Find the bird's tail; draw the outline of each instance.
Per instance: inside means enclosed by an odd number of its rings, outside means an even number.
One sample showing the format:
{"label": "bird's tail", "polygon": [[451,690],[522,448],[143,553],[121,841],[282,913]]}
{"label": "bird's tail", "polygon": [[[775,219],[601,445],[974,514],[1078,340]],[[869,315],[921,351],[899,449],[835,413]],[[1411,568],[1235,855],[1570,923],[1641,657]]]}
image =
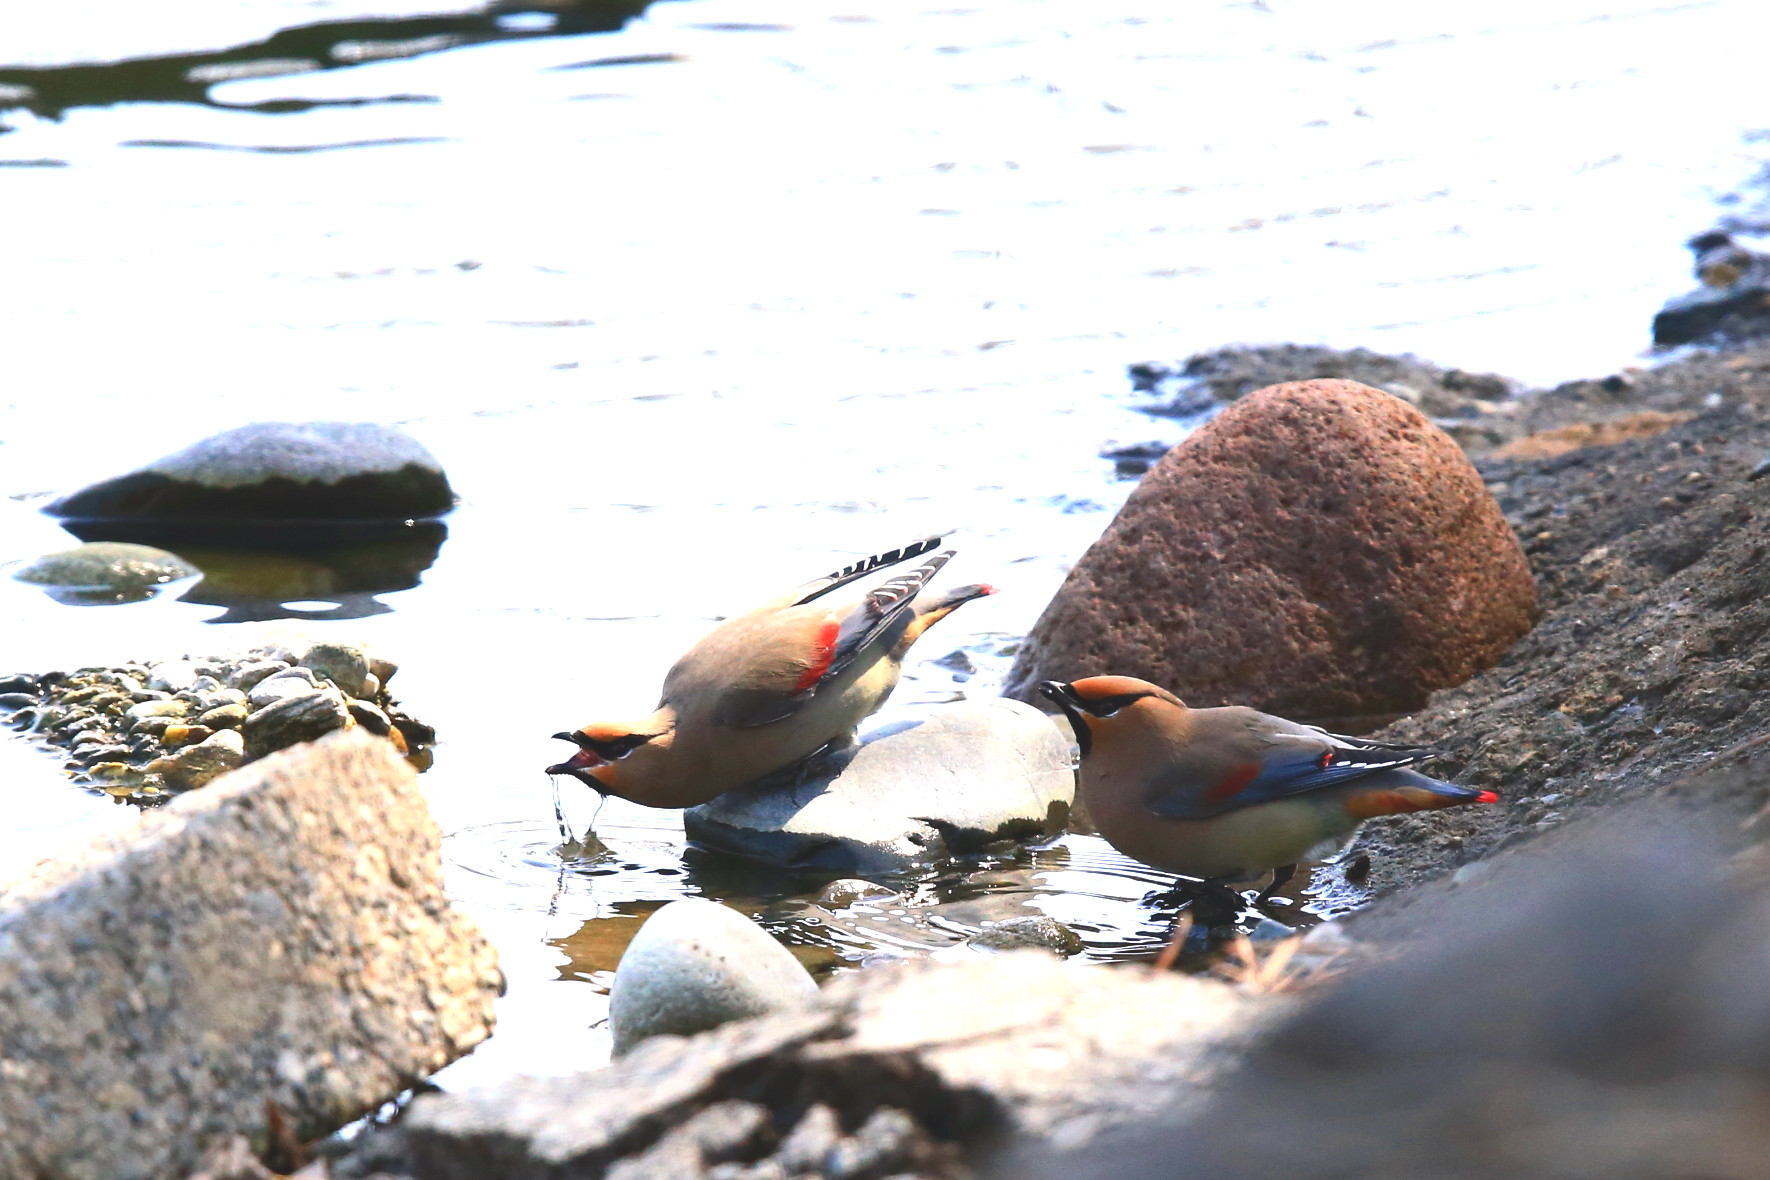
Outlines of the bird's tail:
{"label": "bird's tail", "polygon": [[1469,804],[1498,802],[1499,797],[1495,792],[1456,785],[1403,768],[1397,768],[1358,780],[1347,793],[1344,803],[1348,815],[1359,820],[1418,811],[1439,809]]}
{"label": "bird's tail", "polygon": [[944,536],[937,534],[915,540],[909,543],[851,563],[801,587],[795,605],[801,605],[877,570],[890,567],[934,551],[942,542]]}

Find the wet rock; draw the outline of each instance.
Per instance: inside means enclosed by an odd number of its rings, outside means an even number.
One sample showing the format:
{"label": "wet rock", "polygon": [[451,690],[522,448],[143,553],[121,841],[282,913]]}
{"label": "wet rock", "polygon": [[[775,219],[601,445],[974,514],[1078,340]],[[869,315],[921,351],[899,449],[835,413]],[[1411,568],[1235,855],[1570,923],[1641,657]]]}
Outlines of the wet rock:
{"label": "wet rock", "polygon": [[369,663],[369,672],[377,681],[380,685],[385,686],[399,670],[399,665],[395,662],[380,656],[371,655]]}
{"label": "wet rock", "polygon": [[830,882],[822,890],[818,899],[819,904],[832,909],[844,909],[859,903],[879,904],[895,900],[900,895],[887,887],[864,879],[846,878]]}
{"label": "wet rock", "polygon": [[1705,289],[1669,300],[1652,320],[1652,339],[1655,346],[1668,347],[1697,342],[1726,344],[1770,337],[1770,287],[1762,284],[1745,284],[1721,289]]}
{"label": "wet rock", "polygon": [[1064,958],[1080,953],[1085,948],[1081,938],[1066,925],[1046,915],[1029,915],[1008,919],[985,927],[968,940],[969,946],[992,951],[1003,951],[1021,949],[1036,949],[1045,950]]}
{"label": "wet rock", "polygon": [[353,700],[348,702],[348,710],[357,723],[378,736],[389,736],[397,732],[394,728],[391,720],[383,710],[366,700]]}
{"label": "wet rock", "polygon": [[32,692],[10,692],[0,693],[0,711],[10,712],[25,707],[35,705],[39,698]]}
{"label": "wet rock", "polygon": [[306,694],[284,697],[249,714],[240,731],[243,735],[247,752],[253,758],[299,743],[313,740],[351,723],[349,711],[336,690],[329,687],[323,690],[309,689]]}
{"label": "wet rock", "polygon": [[1364,349],[1337,350],[1313,345],[1281,344],[1253,346],[1233,346],[1195,355],[1178,366],[1145,363],[1129,366],[1133,390],[1164,398],[1146,411],[1166,416],[1191,417],[1275,384],[1322,379],[1347,379],[1386,390],[1434,417],[1462,417],[1476,415],[1517,395],[1517,384],[1495,374],[1471,374],[1459,369],[1446,370],[1409,355],[1384,355]]}
{"label": "wet rock", "polygon": [[[1770,1145],[1770,1130],[1750,1096],[1770,1085],[1770,986],[1761,965],[1770,925],[1770,897],[1739,868],[1726,874],[1718,836],[1738,831],[1733,817],[1706,814],[1695,796],[1676,807],[1623,808],[1498,858],[1491,872],[1457,889],[1435,884],[1350,922],[1390,948],[1348,971],[1252,1047],[1247,1062],[1203,1104],[1098,1145],[1085,1158],[1004,1160],[994,1174],[1043,1180],[1171,1174],[1171,1161],[1184,1152],[1188,1174],[1237,1180],[1271,1177],[1521,1177],[1530,1180],[1606,1180],[1679,1176],[1750,1177]],[[1728,790],[1764,795],[1770,783],[1757,773],[1731,779]],[[1234,1124],[1251,1110],[1262,1113],[1258,1136]],[[1481,1001],[1470,1003],[1470,979],[1479,977]]]}
{"label": "wet rock", "polygon": [[234,670],[229,677],[229,682],[232,687],[248,693],[265,679],[287,670],[290,666],[289,662],[279,659],[249,662]]}
{"label": "wet rock", "polygon": [[46,511],[61,517],[90,520],[144,519],[155,520],[396,520],[434,517],[452,508],[454,496],[437,461],[417,441],[396,428],[366,423],[309,422],[305,423],[257,423],[214,435],[137,471],[98,483],[54,502]]}
{"label": "wet rock", "polygon": [[79,856],[42,863],[0,897],[7,939],[0,961],[0,1036],[8,1062],[0,1094],[0,1174],[81,1180],[140,1180],[190,1174],[215,1142],[239,1134],[264,1147],[267,1104],[273,1104],[297,1140],[312,1140],[369,1111],[485,1038],[500,980],[491,950],[473,924],[449,908],[441,886],[439,834],[410,771],[382,741],[342,735],[271,759],[158,810]]}
{"label": "wet rock", "polygon": [[289,697],[305,695],[320,687],[319,681],[310,669],[295,667],[269,676],[258,682],[248,693],[247,701],[254,708],[262,708]]}
{"label": "wet rock", "polygon": [[1402,400],[1351,381],[1311,381],[1273,387],[1238,401],[1168,454],[1137,488],[1101,539],[1081,558],[1022,646],[1004,691],[1028,699],[1040,681],[1110,673],[1139,676],[1169,688],[1195,706],[1247,704],[1281,714],[1341,723],[1418,708],[1433,690],[1458,683],[1491,664],[1532,625],[1536,593],[1524,553],[1478,473],[1454,443]]}
{"label": "wet rock", "polygon": [[838,750],[819,763],[744,791],[733,791],[683,814],[688,836],[708,847],[774,863],[860,872],[886,871],[915,861],[980,848],[996,840],[1025,838],[1060,831],[1073,798],[1074,780],[1069,746],[1040,712],[1018,702],[990,699],[940,707],[918,721],[886,726],[857,745]]}
{"label": "wet rock", "polygon": [[238,728],[245,720],[248,714],[247,706],[242,703],[227,703],[209,709],[197,717],[198,725],[214,729]]}
{"label": "wet rock", "polygon": [[318,681],[334,683],[347,697],[363,696],[365,679],[369,674],[369,660],[363,649],[355,644],[331,642],[321,642],[313,645],[302,658],[299,666],[309,669]]}
{"label": "wet rock", "polygon": [[[835,980],[812,1007],[731,1024],[693,1038],[654,1038],[606,1069],[562,1078],[534,1078],[415,1099],[398,1129],[371,1136],[364,1153],[386,1172],[419,1180],[466,1180],[483,1176],[594,1176],[621,1159],[640,1159],[696,1114],[737,1100],[767,1105],[783,1135],[774,1153],[753,1139],[746,1150],[765,1154],[730,1161],[705,1175],[748,1178],[823,1175],[969,1177],[977,1151],[1008,1136],[1035,1154],[1084,1146],[1098,1134],[1140,1124],[1164,1106],[1171,1086],[1202,1101],[1252,1037],[1289,1005],[1212,981],[1171,974],[1080,969],[1038,952],[1019,952],[946,964],[915,963],[854,973]],[[700,1172],[662,1171],[673,1180]]]}
{"label": "wet rock", "polygon": [[13,572],[17,580],[49,588],[56,600],[72,605],[95,605],[146,601],[168,584],[198,576],[201,571],[175,554],[148,546],[114,542],[92,542],[39,557]]}
{"label": "wet rock", "polygon": [[746,1017],[805,1006],[816,996],[816,986],[800,962],[754,922],[723,905],[695,898],[670,902],[647,919],[621,956],[610,995],[609,1020],[616,1054],[628,1053],[641,1041],[660,1034],[688,1035]]}
{"label": "wet rock", "polygon": [[149,773],[160,775],[169,788],[182,791],[199,787],[244,764],[246,760],[246,743],[239,731],[230,729],[213,733],[195,744],[186,746],[175,753],[154,760],[144,769]]}

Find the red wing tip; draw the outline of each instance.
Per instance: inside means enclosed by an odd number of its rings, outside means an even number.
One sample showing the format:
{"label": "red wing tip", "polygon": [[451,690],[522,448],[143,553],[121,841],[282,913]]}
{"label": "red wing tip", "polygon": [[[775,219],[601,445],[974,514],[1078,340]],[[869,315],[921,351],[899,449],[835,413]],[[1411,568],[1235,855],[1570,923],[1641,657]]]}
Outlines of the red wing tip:
{"label": "red wing tip", "polygon": [[1477,795],[1475,802],[1485,804],[1498,802],[1500,798],[1497,793],[1491,790],[1484,790]]}
{"label": "red wing tip", "polygon": [[980,594],[985,596],[994,594],[998,592],[997,588],[990,584],[978,584],[977,588]]}

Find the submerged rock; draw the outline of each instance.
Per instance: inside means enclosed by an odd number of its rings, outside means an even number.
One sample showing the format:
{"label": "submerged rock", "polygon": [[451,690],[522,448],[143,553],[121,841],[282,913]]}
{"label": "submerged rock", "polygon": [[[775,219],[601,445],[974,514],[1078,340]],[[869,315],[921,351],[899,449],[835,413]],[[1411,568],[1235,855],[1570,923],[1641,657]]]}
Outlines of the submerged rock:
{"label": "submerged rock", "polygon": [[1322,380],[1275,386],[1238,401],[1158,462],[1102,536],[1079,561],[1020,649],[1005,692],[1025,699],[1046,679],[1068,680],[1107,672],[1142,677],[1170,689],[1195,706],[1246,704],[1284,715],[1340,722],[1415,709],[1436,689],[1454,685],[1490,665],[1532,625],[1537,594],[1522,549],[1474,466],[1450,439],[1401,399],[1352,381]]}
{"label": "submerged rock", "polygon": [[1003,951],[1019,949],[1044,949],[1064,959],[1079,953],[1085,948],[1081,939],[1071,928],[1046,915],[1028,915],[1008,919],[985,927],[968,940],[969,946],[990,951]]}
{"label": "submerged rock", "polygon": [[0,1175],[86,1180],[137,1180],[190,1174],[213,1142],[238,1133],[264,1145],[268,1107],[275,1109],[298,1141],[313,1140],[370,1111],[487,1037],[501,980],[492,950],[473,923],[449,907],[441,883],[440,836],[409,769],[381,742],[344,735],[270,759],[205,791],[187,795],[74,857],[45,862],[0,896],[0,1036],[7,1064],[0,1086]]}
{"label": "submerged rock", "polygon": [[802,770],[746,790],[730,792],[683,814],[688,836],[708,847],[774,863],[863,873],[883,871],[954,852],[976,850],[998,840],[1034,837],[1061,831],[1075,792],[1070,745],[1041,712],[1019,702],[991,698],[940,707],[919,721],[891,726]]}
{"label": "submerged rock", "polygon": [[228,520],[392,520],[433,517],[450,509],[455,499],[439,464],[421,444],[397,428],[365,423],[320,422],[286,423],[255,423],[217,434],[133,472],[91,486],[54,502],[46,510],[54,515],[75,519]]}
{"label": "submerged rock", "polygon": [[806,1006],[816,997],[816,985],[794,956],[751,920],[723,905],[699,899],[682,899],[665,905],[646,920],[625,950],[617,968],[609,1002],[609,1020],[616,1055],[625,1054],[646,1038],[662,1034],[691,1035],[739,1019]]}
{"label": "submerged rock", "polygon": [[91,542],[42,556],[13,571],[14,579],[43,587],[58,601],[71,605],[102,605],[146,601],[170,583],[198,576],[201,571],[176,554],[149,546],[117,542]]}

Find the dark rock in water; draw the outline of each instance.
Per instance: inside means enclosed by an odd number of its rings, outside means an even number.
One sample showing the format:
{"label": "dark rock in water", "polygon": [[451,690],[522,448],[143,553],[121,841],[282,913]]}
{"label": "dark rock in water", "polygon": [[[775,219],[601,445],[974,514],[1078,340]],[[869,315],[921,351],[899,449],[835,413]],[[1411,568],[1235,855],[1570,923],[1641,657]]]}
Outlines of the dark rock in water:
{"label": "dark rock in water", "polygon": [[412,773],[381,740],[343,735],[266,761],[204,791],[188,794],[76,856],[44,861],[0,896],[6,943],[0,955],[0,1043],[5,1045],[6,1075],[0,1090],[0,1175],[78,1180],[137,1180],[189,1176],[215,1140],[238,1134],[264,1140],[268,1107],[276,1111],[297,1141],[312,1141],[381,1105],[489,1036],[501,980],[492,950],[474,924],[450,908],[441,883],[440,836]]}
{"label": "dark rock in water", "polygon": [[1081,938],[1067,926],[1048,916],[1030,915],[1009,919],[984,928],[967,940],[970,946],[985,950],[1000,951],[1019,949],[1042,949],[1065,958],[1081,952],[1085,948]]}
{"label": "dark rock in water", "polygon": [[1516,396],[1517,384],[1495,374],[1472,374],[1459,369],[1444,369],[1409,355],[1384,355],[1360,348],[1341,350],[1312,345],[1280,344],[1231,346],[1195,355],[1176,367],[1147,362],[1129,367],[1133,390],[1167,397],[1166,403],[1144,408],[1161,416],[1192,417],[1263,388],[1285,382],[1332,378],[1353,380],[1391,392],[1436,418],[1469,417]]}
{"label": "dark rock in water", "polygon": [[1284,715],[1349,725],[1418,708],[1433,691],[1461,682],[1491,664],[1532,625],[1536,591],[1520,544],[1472,463],[1448,437],[1403,400],[1352,381],[1320,380],[1276,386],[1237,402],[1169,453],[1135,489],[1112,524],[1076,565],[1020,649],[1004,691],[1029,700],[1038,682],[1111,672],[1141,677],[1170,689],[1195,706],[1250,705]]}
{"label": "dark rock in water", "polygon": [[887,728],[802,770],[742,791],[733,791],[683,814],[688,837],[709,848],[784,865],[854,872],[887,871],[916,861],[977,849],[997,840],[1042,835],[1061,830],[1073,798],[1074,780],[1069,744],[1040,712],[1018,702],[991,698],[931,710],[924,720]]}
{"label": "dark rock in water", "polygon": [[200,575],[199,570],[176,554],[144,545],[115,542],[92,542],[42,556],[12,572],[16,580],[42,586],[58,601],[68,605],[102,605],[146,601],[169,584]]}
{"label": "dark rock in water", "polygon": [[624,1054],[646,1039],[662,1034],[686,1035],[709,1030],[734,1020],[803,1007],[813,1002],[818,990],[810,975],[791,953],[754,922],[726,906],[702,899],[684,899],[667,904],[648,918],[622,954],[610,994],[609,1019],[616,1055]]}
{"label": "dark rock in water", "polygon": [[1115,475],[1120,479],[1138,478],[1147,472],[1152,464],[1171,449],[1169,444],[1158,442],[1146,442],[1109,447],[1100,452],[1100,457],[1111,459],[1115,462]]}
{"label": "dark rock in water", "polygon": [[1741,288],[1705,289],[1668,301],[1652,320],[1653,345],[1665,347],[1697,342],[1734,343],[1770,337],[1770,287],[1748,286]]}
{"label": "dark rock in water", "polygon": [[396,428],[366,423],[314,422],[306,423],[257,423],[218,434],[131,473],[96,484],[54,502],[46,510],[57,516],[91,520],[134,519],[187,521],[348,520],[398,520],[434,517],[451,509],[455,499],[439,464],[421,444]]}

